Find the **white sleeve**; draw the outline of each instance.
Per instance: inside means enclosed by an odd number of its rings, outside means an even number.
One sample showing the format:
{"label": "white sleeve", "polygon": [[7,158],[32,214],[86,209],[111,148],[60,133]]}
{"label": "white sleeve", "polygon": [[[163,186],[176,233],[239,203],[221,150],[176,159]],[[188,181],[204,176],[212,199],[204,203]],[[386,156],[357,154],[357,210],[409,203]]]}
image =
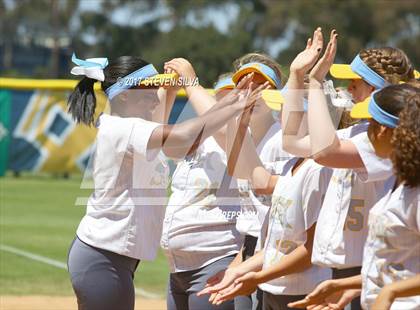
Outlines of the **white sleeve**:
{"label": "white sleeve", "polygon": [[332,175],[332,169],[326,167],[312,169],[306,174],[304,183],[302,191],[302,201],[304,213],[305,229],[308,229],[317,221],[326,191]]}
{"label": "white sleeve", "polygon": [[160,150],[160,148],[155,149],[151,150],[147,147],[150,138],[153,132],[157,127],[161,125],[161,124],[140,119],[136,119],[132,124],[131,131],[129,142],[129,146],[133,149],[134,152],[139,154],[145,157],[149,161],[153,160],[156,157]]}
{"label": "white sleeve", "polygon": [[364,164],[364,168],[359,169],[355,169],[355,171],[363,182],[381,181],[387,179],[393,175],[393,169],[392,162],[388,159],[381,158],[376,155],[373,147],[368,137],[367,132],[363,132],[355,136],[350,139],[357,149],[360,156]]}

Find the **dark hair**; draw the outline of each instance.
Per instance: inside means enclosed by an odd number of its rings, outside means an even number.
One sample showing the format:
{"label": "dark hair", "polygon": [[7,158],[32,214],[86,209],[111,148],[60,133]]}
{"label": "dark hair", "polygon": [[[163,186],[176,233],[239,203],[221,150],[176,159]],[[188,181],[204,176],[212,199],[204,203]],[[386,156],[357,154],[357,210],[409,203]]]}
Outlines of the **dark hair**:
{"label": "dark hair", "polygon": [[391,85],[382,89],[374,94],[375,101],[381,109],[392,115],[397,116],[401,113],[401,111],[405,108],[407,104],[406,100],[408,95],[413,94],[413,89],[416,90],[416,88],[408,84],[397,84],[395,85]]}
{"label": "dark hair", "polygon": [[[96,106],[96,99],[94,91],[94,84],[96,80],[86,77],[84,77],[77,85],[71,94],[68,100],[68,111],[77,123],[83,123],[90,126],[94,123],[94,118]],[[131,56],[122,56],[110,62],[110,63],[104,70],[105,81],[101,82],[101,87],[103,91],[112,85],[117,82],[118,78],[121,78],[149,64],[149,63],[139,57]]]}
{"label": "dark hair", "polygon": [[396,175],[400,181],[410,187],[415,187],[420,185],[420,89],[408,84],[400,85],[400,86],[405,89],[404,95],[405,107],[399,115],[399,126],[394,130],[391,142],[393,148],[393,152],[391,157]]}

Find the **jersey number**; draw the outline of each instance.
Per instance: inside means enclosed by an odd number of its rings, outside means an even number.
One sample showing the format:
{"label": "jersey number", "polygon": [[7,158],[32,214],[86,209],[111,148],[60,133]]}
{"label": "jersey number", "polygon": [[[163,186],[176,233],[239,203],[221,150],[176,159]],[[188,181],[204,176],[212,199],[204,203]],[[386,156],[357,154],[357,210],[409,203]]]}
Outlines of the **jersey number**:
{"label": "jersey number", "polygon": [[351,231],[361,231],[363,228],[364,221],[364,217],[362,211],[364,207],[364,200],[360,199],[352,199],[350,203],[350,205],[344,229],[345,230],[347,229]]}

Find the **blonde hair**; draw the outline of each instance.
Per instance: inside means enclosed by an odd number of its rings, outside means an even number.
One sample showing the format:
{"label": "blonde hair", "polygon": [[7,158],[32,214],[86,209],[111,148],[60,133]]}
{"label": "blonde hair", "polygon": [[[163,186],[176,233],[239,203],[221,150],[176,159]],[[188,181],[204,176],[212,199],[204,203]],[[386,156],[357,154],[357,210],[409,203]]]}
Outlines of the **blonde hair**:
{"label": "blonde hair", "polygon": [[285,78],[285,77],[281,71],[281,68],[279,64],[271,57],[267,55],[266,54],[253,52],[254,53],[249,53],[237,59],[233,62],[233,67],[235,71],[239,70],[240,67],[248,63],[254,62],[258,62],[266,65],[273,69],[280,80],[282,85],[284,84],[283,82]]}
{"label": "blonde hair", "polygon": [[407,55],[401,49],[390,47],[377,48],[363,49],[359,54],[362,60],[373,70],[387,80],[390,84],[397,84],[401,81],[408,81],[414,78],[414,69],[412,64]]}

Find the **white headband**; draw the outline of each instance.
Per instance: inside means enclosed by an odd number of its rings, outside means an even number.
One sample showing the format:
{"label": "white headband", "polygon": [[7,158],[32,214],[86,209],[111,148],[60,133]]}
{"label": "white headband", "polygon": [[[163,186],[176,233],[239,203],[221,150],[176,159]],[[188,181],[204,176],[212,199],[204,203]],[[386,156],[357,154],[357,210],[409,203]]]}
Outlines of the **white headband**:
{"label": "white headband", "polygon": [[108,64],[108,58],[91,58],[84,60],[78,59],[73,52],[72,58],[72,62],[78,66],[72,68],[71,74],[76,75],[83,75],[92,79],[100,81],[104,81],[105,78],[103,70]]}

